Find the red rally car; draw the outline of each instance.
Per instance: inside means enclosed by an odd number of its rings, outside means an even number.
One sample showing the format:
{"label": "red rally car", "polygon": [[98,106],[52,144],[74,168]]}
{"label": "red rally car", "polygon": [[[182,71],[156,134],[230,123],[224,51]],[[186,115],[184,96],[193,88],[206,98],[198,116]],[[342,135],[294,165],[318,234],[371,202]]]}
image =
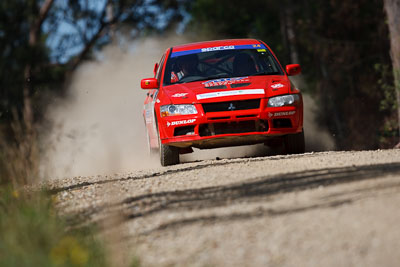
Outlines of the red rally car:
{"label": "red rally car", "polygon": [[303,102],[301,93],[290,81],[288,76],[299,74],[301,70],[300,64],[287,65],[285,71],[271,50],[263,41],[252,39],[235,39],[200,42],[176,46],[166,50],[161,59],[154,67],[154,78],[141,79],[141,87],[148,90],[143,113],[150,151],[159,151],[161,166],[178,164],[180,154],[193,152],[192,147],[204,149],[262,143],[272,146],[283,142],[286,153],[303,153],[305,149],[303,126]]}

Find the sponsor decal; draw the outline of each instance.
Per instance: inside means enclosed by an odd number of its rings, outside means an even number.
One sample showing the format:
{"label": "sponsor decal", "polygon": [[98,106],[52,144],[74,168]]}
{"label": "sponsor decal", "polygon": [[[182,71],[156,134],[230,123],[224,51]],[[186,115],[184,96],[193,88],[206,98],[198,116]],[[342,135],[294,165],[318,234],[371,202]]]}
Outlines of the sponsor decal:
{"label": "sponsor decal", "polygon": [[265,94],[265,93],[264,89],[249,89],[245,90],[241,90],[225,91],[221,91],[209,93],[199,94],[196,97],[198,100],[212,98],[223,97],[227,96],[244,95],[261,94]]}
{"label": "sponsor decal", "polygon": [[274,83],[276,84],[272,84],[271,87],[271,88],[276,89],[284,87],[284,85],[280,83]]}
{"label": "sponsor decal", "polygon": [[171,122],[167,121],[167,127],[172,126],[182,125],[187,124],[193,123],[197,120],[195,119],[187,119],[189,120],[173,121]]}
{"label": "sponsor decal", "polygon": [[269,112],[268,115],[270,117],[287,116],[293,115],[297,112],[295,111],[284,111],[280,112],[274,112],[276,113]]}
{"label": "sponsor decal", "polygon": [[235,49],[235,46],[231,45],[229,46],[219,46],[215,47],[203,48],[202,47],[201,52],[219,51],[222,50],[230,50]]}
{"label": "sponsor decal", "polygon": [[179,98],[180,97],[184,97],[189,93],[174,93],[176,94],[172,95],[172,97]]}
{"label": "sponsor decal", "polygon": [[239,82],[249,82],[249,77],[246,76],[246,77],[225,78],[221,79],[211,80],[201,83],[206,87],[216,86],[223,85],[233,84]]}

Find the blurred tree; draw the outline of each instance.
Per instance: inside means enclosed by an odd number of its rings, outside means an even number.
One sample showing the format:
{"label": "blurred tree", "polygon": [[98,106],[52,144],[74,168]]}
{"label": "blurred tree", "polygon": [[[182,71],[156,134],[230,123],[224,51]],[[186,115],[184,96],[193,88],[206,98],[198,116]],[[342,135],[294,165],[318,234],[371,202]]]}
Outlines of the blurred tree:
{"label": "blurred tree", "polygon": [[24,105],[23,110],[23,120],[25,123],[27,133],[32,133],[33,113],[31,101],[32,82],[32,69],[34,64],[35,64],[34,60],[39,57],[37,49],[38,44],[41,32],[42,25],[46,18],[55,0],[45,0],[40,7],[38,5],[34,5],[34,2],[30,2],[34,11],[38,15],[30,18],[29,32],[28,43],[28,51],[31,55],[28,59],[25,65],[24,70],[24,77],[25,81],[23,89],[23,101]]}
{"label": "blurred tree", "polygon": [[283,54],[288,49],[284,49],[282,40],[281,38],[280,25],[281,16],[284,9],[280,9],[282,3],[271,0],[260,1],[250,0],[244,2],[240,0],[197,0],[192,4],[191,13],[193,17],[191,25],[195,32],[204,33],[208,35],[216,35],[212,38],[232,38],[255,37],[263,37],[278,55],[278,57],[285,60],[289,58]]}
{"label": "blurred tree", "polygon": [[[393,69],[394,81],[397,103],[397,110],[398,124],[400,125],[400,0],[384,0],[384,5],[388,20],[388,25],[390,33],[391,45],[391,56]],[[400,148],[400,139],[396,147]],[[399,128],[399,137],[400,135],[400,127]]]}
{"label": "blurred tree", "polygon": [[378,84],[381,74],[374,69],[375,64],[381,64],[385,65],[389,63],[387,29],[382,14],[383,6],[381,1],[377,0],[372,1],[360,0],[349,2],[344,2],[333,0],[326,2],[321,2],[308,0],[310,16],[302,18],[306,23],[299,29],[299,33],[303,38],[299,39],[304,49],[302,55],[305,61],[311,63],[304,69],[311,70],[312,75],[308,75],[309,80],[316,80],[316,85],[313,89],[319,100],[322,113],[320,117],[326,122],[331,131],[335,135],[339,148],[356,149],[376,148],[382,145],[380,141],[383,134],[384,136],[383,122],[387,116],[391,116],[392,110],[380,110],[380,103],[385,94]]}
{"label": "blurred tree", "polygon": [[[27,2],[21,1],[2,1],[0,5],[0,82],[1,94],[0,113],[1,119],[10,118],[11,111],[11,107],[15,107],[22,112],[23,101],[31,94],[31,86],[34,81],[31,77],[33,67],[31,63],[35,62],[40,64],[44,62],[48,61],[46,50],[43,40],[39,38],[38,30],[41,26],[42,20],[38,19],[38,16],[33,16],[33,13],[39,13],[38,6],[31,1]],[[25,111],[27,116],[31,117],[30,101],[26,99],[28,103]]]}
{"label": "blurred tree", "polygon": [[73,72],[82,61],[91,58],[94,51],[111,42],[113,35],[122,35],[134,37],[148,30],[162,31],[175,22],[181,21],[187,0],[105,0],[99,1],[77,0],[15,0],[15,1],[0,1],[0,125],[4,131],[12,118],[12,109],[16,110],[19,118],[24,120],[28,129],[33,121],[39,118],[44,106],[43,99],[47,91],[53,91],[63,87],[61,85],[67,75]]}

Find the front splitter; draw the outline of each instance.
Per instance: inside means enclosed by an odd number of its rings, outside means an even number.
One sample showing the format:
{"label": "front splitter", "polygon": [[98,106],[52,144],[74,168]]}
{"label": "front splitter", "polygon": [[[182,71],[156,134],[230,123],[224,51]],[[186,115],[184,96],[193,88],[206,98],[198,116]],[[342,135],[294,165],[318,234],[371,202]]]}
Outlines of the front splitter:
{"label": "front splitter", "polygon": [[250,145],[261,143],[263,143],[271,139],[280,138],[281,135],[252,134],[250,135],[236,135],[232,136],[210,137],[211,138],[197,140],[180,142],[172,142],[167,144],[173,146],[182,148],[189,147],[193,147],[201,149],[207,149],[225,147],[233,146]]}

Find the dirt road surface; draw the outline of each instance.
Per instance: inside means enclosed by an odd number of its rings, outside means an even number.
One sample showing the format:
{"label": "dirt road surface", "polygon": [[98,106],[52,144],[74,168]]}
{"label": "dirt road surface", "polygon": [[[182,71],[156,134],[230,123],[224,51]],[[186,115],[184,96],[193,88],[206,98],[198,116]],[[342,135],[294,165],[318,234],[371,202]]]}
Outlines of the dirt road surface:
{"label": "dirt road surface", "polygon": [[143,266],[400,266],[400,150],[378,150],[374,151],[324,152],[299,155],[213,160],[186,163],[166,168],[157,168],[107,176],[78,177],[53,181],[51,185],[57,198],[57,207],[61,213],[71,218],[71,223],[77,227],[94,221],[102,227],[102,232],[114,251],[120,252],[118,265],[129,262],[135,254]]}

